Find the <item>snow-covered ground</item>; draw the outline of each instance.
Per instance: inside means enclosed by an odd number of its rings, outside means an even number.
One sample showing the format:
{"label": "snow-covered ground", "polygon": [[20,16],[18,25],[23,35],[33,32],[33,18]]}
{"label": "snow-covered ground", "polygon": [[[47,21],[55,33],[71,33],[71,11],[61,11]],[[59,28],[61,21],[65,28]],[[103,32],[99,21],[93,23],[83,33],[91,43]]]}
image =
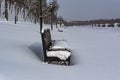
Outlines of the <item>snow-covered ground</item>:
{"label": "snow-covered ground", "polygon": [[0,80],[120,80],[120,41],[120,29],[116,27],[114,28],[100,28],[95,27],[93,28],[89,26],[68,28],[67,29],[63,29],[63,32],[58,32],[56,29],[52,31],[52,38],[58,40],[67,40],[70,47],[71,47],[72,51],[72,65],[70,66],[62,66],[58,65],[46,64],[42,62],[43,58],[41,39],[39,31],[39,25],[35,25],[31,23],[27,23],[21,22],[15,25],[12,21],[10,22],[0,21]]}

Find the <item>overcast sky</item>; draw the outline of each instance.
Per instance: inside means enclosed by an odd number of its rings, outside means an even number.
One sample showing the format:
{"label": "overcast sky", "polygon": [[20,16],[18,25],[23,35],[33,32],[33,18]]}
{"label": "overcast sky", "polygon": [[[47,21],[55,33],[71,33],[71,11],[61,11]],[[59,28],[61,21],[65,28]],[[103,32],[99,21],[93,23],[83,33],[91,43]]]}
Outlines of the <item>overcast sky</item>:
{"label": "overcast sky", "polygon": [[102,19],[107,19],[116,18],[120,18],[120,0],[58,0],[58,2],[60,6],[58,13],[60,15],[64,17],[64,19],[69,20],[87,20]]}

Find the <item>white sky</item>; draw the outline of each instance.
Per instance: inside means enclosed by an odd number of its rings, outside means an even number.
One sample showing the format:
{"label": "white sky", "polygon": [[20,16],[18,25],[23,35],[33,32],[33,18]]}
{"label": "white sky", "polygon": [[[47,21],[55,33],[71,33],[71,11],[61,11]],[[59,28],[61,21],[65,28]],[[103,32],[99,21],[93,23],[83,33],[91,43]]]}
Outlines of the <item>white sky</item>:
{"label": "white sky", "polygon": [[120,5],[119,6],[120,0],[58,0],[58,2],[60,6],[58,13],[58,14],[62,16],[67,20],[89,20],[93,19],[91,20],[98,19],[107,19],[116,18],[120,18],[120,9],[119,11]]}

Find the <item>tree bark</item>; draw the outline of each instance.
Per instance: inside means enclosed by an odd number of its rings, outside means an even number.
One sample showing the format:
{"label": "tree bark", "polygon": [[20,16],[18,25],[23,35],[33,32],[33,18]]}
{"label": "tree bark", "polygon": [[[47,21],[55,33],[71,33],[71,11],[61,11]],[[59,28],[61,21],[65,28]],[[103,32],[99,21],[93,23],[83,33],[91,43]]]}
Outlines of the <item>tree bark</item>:
{"label": "tree bark", "polygon": [[1,14],[1,2],[3,1],[0,0],[0,16]]}
{"label": "tree bark", "polygon": [[8,7],[7,0],[5,0],[5,17],[8,22]]}

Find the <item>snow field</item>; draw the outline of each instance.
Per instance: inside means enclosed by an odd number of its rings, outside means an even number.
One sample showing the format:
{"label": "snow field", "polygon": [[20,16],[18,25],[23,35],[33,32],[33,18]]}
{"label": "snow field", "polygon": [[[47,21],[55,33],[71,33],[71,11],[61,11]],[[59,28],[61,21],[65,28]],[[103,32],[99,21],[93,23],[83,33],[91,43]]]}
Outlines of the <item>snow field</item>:
{"label": "snow field", "polygon": [[114,28],[102,28],[86,26],[82,27],[73,27],[75,28],[70,27],[66,29],[63,29],[63,32],[58,32],[57,29],[53,30],[52,33],[52,39],[57,40],[66,40],[72,50],[72,66],[64,66],[48,64],[42,62],[43,54],[42,52],[41,39],[39,31],[39,25],[36,25],[31,23],[19,22],[19,23],[15,25],[14,22],[6,22],[0,21],[0,80],[52,80],[102,80],[119,80],[120,78],[119,76],[120,72],[120,48],[119,50],[120,45],[119,40],[120,42],[120,29],[116,27]]}

